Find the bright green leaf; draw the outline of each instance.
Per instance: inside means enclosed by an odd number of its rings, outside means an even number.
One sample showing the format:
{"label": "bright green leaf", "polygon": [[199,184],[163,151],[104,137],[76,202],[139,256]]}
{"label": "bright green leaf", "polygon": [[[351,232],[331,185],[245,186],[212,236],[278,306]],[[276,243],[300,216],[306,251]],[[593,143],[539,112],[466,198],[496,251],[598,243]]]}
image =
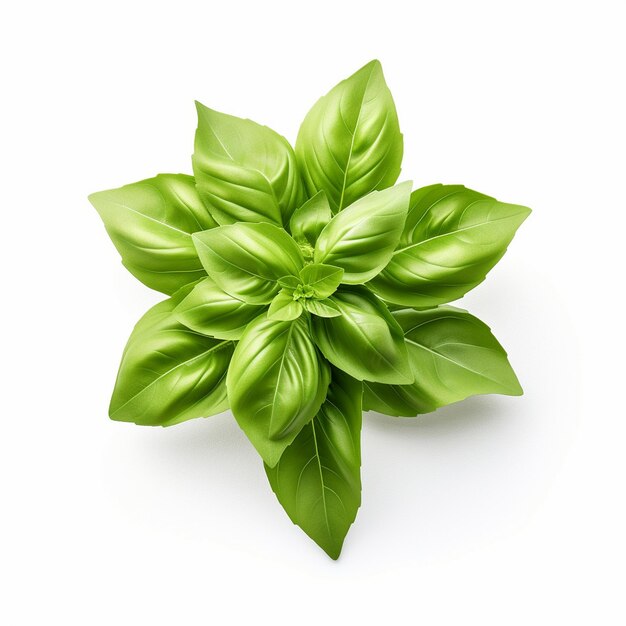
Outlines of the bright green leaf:
{"label": "bright green leaf", "polygon": [[199,333],[222,339],[239,339],[248,323],[256,317],[263,311],[265,307],[248,304],[230,295],[220,288],[209,276],[197,283],[188,296],[184,298],[174,311],[176,317],[182,324]]}
{"label": "bright green leaf", "polygon": [[249,120],[223,114],[196,103],[198,115],[198,127],[196,132],[193,165],[198,191],[218,224],[228,224],[236,222],[269,222],[279,225],[287,225],[294,208],[301,204],[303,192],[293,150],[286,140],[272,130]]}
{"label": "bright green leaf", "polygon": [[295,210],[290,221],[290,228],[292,235],[296,241],[305,242],[314,247],[318,237],[323,228],[332,219],[332,214],[325,191],[320,191],[300,207]]}
{"label": "bright green leaf", "polygon": [[315,104],[302,123],[296,143],[296,153],[308,194],[312,195],[321,190],[325,190],[334,213],[339,211],[373,190],[383,189],[394,184],[399,175],[403,151],[403,141],[399,128],[397,115],[391,94],[385,82],[381,66],[378,61],[372,61],[347,79],[341,82]]}
{"label": "bright green leaf", "polygon": [[352,284],[361,284],[376,276],[389,262],[400,238],[408,209],[412,183],[406,182],[391,188],[368,194],[336,215],[327,225],[318,238],[313,259],[318,263],[324,263],[341,267],[345,272],[341,282]]}
{"label": "bright green leaf", "polygon": [[401,243],[389,263],[381,273],[368,284],[375,293],[389,302],[418,307],[430,307],[458,299],[485,279],[486,275],[504,254],[517,229],[530,213],[529,208],[499,202],[492,198],[460,186],[437,185],[414,192]]}
{"label": "bright green leaf", "polygon": [[193,177],[180,174],[162,174],[155,177],[114,189],[90,194],[89,200],[99,213],[114,244],[121,256],[123,263],[132,274],[149,287],[167,294],[172,294],[181,287],[206,275],[191,239],[192,233],[212,228],[216,225],[197,193]]}
{"label": "bright green leaf", "polygon": [[303,310],[302,304],[299,302],[294,300],[291,294],[280,291],[275,297],[271,303],[268,312],[268,319],[272,320],[289,321],[297,318],[302,314]]}
{"label": "bright green leaf", "polygon": [[191,287],[183,287],[175,296],[154,306],[139,320],[130,337],[124,351],[109,409],[110,417],[115,420],[133,422],[142,425],[158,425],[167,426],[189,419],[208,416],[222,412],[228,408],[225,379],[234,347],[234,343],[200,335],[179,323],[173,313],[174,309],[189,291]]}
{"label": "bright green leaf", "polygon": [[474,395],[487,394],[522,395],[522,390],[502,347],[485,324],[464,310],[449,306],[443,306],[435,309],[420,311],[406,309],[393,313],[404,332],[415,380],[411,385],[386,385],[368,382],[365,386],[364,406],[368,409],[391,415],[411,416],[432,411],[438,408]]}
{"label": "bright green leaf", "polygon": [[227,293],[250,304],[262,304],[269,303],[281,288],[277,281],[285,275],[297,276],[304,263],[300,250],[294,240],[282,229],[267,223],[252,224],[248,223],[240,223],[217,228],[193,235],[193,239],[201,261],[210,277]]}
{"label": "bright green leaf", "polygon": [[236,348],[227,376],[228,394],[234,416],[265,462],[272,467],[277,463],[284,450],[318,411],[326,395],[329,381],[329,369],[327,364],[321,360],[310,337],[306,321],[301,317],[292,321],[273,321],[262,315],[248,326]]}
{"label": "bright green leaf", "polygon": [[309,299],[304,301],[304,306],[310,313],[318,316],[327,318],[340,316],[341,312],[338,306],[329,298],[321,300]]}
{"label": "bright green leaf", "polygon": [[332,559],[337,559],[350,526],[354,522],[361,500],[360,467],[361,463],[360,438],[362,416],[361,409],[361,384],[338,370],[333,370],[327,399],[314,419],[304,427],[291,445],[286,449],[275,468],[264,466],[274,493],[294,524],[299,525]]}
{"label": "bright green leaf", "polygon": [[315,291],[316,297],[322,299],[327,297],[334,293],[341,282],[345,271],[341,268],[329,265],[315,263],[307,265],[300,271],[300,275],[303,285],[311,288]]}
{"label": "bright green leaf", "polygon": [[363,286],[343,286],[330,298],[340,311],[342,316],[330,318],[312,317],[313,336],[324,356],[334,365],[359,380],[369,380],[388,383],[407,384],[414,381],[402,330],[381,301]]}

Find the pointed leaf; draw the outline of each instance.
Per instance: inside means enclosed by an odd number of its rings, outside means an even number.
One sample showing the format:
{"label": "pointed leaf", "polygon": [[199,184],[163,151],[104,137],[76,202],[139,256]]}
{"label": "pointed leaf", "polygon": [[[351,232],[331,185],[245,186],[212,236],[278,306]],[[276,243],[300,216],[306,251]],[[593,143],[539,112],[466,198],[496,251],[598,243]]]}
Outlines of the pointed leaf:
{"label": "pointed leaf", "polygon": [[435,309],[420,311],[406,309],[396,312],[394,316],[404,331],[415,380],[411,385],[385,385],[374,383],[367,383],[364,388],[364,404],[367,410],[373,410],[390,415],[409,416],[430,412],[438,408],[474,395],[487,394],[522,395],[522,389],[509,363],[505,351],[485,324],[464,310],[448,306],[443,306]]}
{"label": "pointed leaf", "polygon": [[321,300],[310,299],[305,301],[304,306],[310,313],[318,316],[327,318],[340,316],[341,312],[338,306],[329,298]]}
{"label": "pointed leaf", "polygon": [[504,254],[517,229],[530,213],[527,207],[502,203],[480,193],[458,186],[437,185],[414,192],[401,243],[389,263],[381,273],[368,284],[375,293],[389,302],[418,307],[431,307],[457,299],[482,282],[488,272]]}
{"label": "pointed leaf", "polygon": [[265,462],[272,467],[277,463],[284,450],[296,437],[304,425],[314,417],[326,396],[329,380],[329,366],[320,359],[310,336],[306,321],[301,317],[292,321],[273,321],[262,315],[248,326],[236,348],[227,376],[228,394],[234,416]]}
{"label": "pointed leaf", "polygon": [[193,166],[198,191],[218,224],[228,224],[238,222],[269,222],[282,226],[288,224],[292,211],[302,202],[303,192],[293,151],[287,140],[268,128],[252,121],[223,114],[196,103],[198,115],[198,127],[196,133]]}
{"label": "pointed leaf", "polygon": [[362,284],[375,276],[389,263],[401,235],[408,208],[412,183],[406,182],[394,187],[377,192],[373,192],[358,200],[336,215],[323,230],[317,241],[314,257],[315,262],[339,266],[345,270],[342,282],[350,284]]}
{"label": "pointed leaf", "polygon": [[372,61],[348,78],[340,83],[314,105],[307,115],[300,129],[296,144],[296,153],[308,194],[312,195],[321,190],[326,191],[332,209],[336,213],[373,190],[383,189],[394,184],[399,175],[403,151],[403,143],[395,107],[391,94],[385,82],[381,66],[378,61]]}
{"label": "pointed leaf", "polygon": [[158,425],[167,426],[189,419],[208,416],[222,412],[228,408],[225,378],[234,347],[232,342],[207,337],[191,331],[176,320],[173,310],[191,289],[185,286],[173,297],[152,307],[138,322],[129,339],[123,354],[109,410],[110,417],[115,420],[133,422],[142,425]]}
{"label": "pointed leaf", "polygon": [[344,273],[344,269],[334,266],[314,263],[306,266],[300,271],[300,275],[303,285],[310,287],[315,291],[317,298],[325,298],[334,293],[341,282]]}
{"label": "pointed leaf", "polygon": [[358,380],[370,380],[389,383],[407,384],[414,381],[402,330],[383,304],[370,292],[362,286],[342,286],[330,299],[340,310],[341,316],[332,318],[312,317],[313,337],[323,354],[332,364],[346,372]]}
{"label": "pointed leaf", "polygon": [[210,277],[227,293],[249,304],[262,304],[269,303],[281,288],[277,281],[285,275],[298,275],[305,262],[297,245],[285,231],[278,227],[267,223],[251,224],[242,223],[220,227],[194,235],[193,239],[201,261]]}
{"label": "pointed leaf", "polygon": [[272,320],[289,321],[297,318],[303,313],[303,308],[301,303],[293,299],[292,295],[281,291],[273,300],[268,310],[268,319]]}
{"label": "pointed leaf", "polygon": [[264,310],[263,306],[251,305],[231,296],[220,288],[212,278],[208,277],[196,284],[190,294],[184,298],[174,311],[177,320],[187,327],[199,333],[217,338],[235,340],[240,338],[246,326]]}
{"label": "pointed leaf", "polygon": [[197,280],[205,275],[191,238],[192,233],[212,228],[216,225],[197,193],[193,177],[180,174],[163,174],[115,189],[90,194],[89,200],[99,213],[114,244],[121,256],[124,265],[137,278],[149,287],[167,294],[172,294],[181,287]]}
{"label": "pointed leaf", "polygon": [[295,210],[290,221],[290,228],[292,235],[296,241],[303,242],[307,242],[309,245],[314,246],[320,233],[324,227],[332,218],[332,214],[325,191],[320,191],[300,207]]}
{"label": "pointed leaf", "polygon": [[275,468],[265,467],[270,484],[279,501],[293,522],[299,526],[333,559],[337,559],[350,526],[354,522],[361,500],[360,466],[361,462],[360,437],[362,415],[361,408],[361,384],[339,370],[333,369],[332,380],[328,390],[328,398],[314,419],[304,427],[291,445],[286,449]]}

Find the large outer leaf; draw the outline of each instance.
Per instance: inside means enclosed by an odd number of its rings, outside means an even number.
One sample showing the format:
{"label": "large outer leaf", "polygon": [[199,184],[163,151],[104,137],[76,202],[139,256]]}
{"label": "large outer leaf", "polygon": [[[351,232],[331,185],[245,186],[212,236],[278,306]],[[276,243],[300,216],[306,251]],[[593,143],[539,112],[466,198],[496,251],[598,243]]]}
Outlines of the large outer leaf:
{"label": "large outer leaf", "polygon": [[486,325],[466,311],[448,305],[431,310],[419,311],[404,309],[393,314],[404,332],[415,379],[412,385],[384,385],[367,382],[364,387],[364,405],[367,410],[373,410],[390,415],[411,416],[432,411],[440,407],[474,395],[495,393],[507,395],[519,395],[523,392],[508,361],[506,353]]}
{"label": "large outer leaf", "polygon": [[197,334],[179,323],[173,313],[174,308],[190,290],[190,286],[183,288],[173,297],[154,306],[139,320],[130,337],[123,354],[109,410],[110,417],[115,420],[133,422],[142,425],[171,425],[185,420],[217,414],[227,409],[226,374],[234,347],[232,342],[215,339]]}
{"label": "large outer leaf", "polygon": [[163,174],[115,189],[90,194],[89,200],[99,213],[114,244],[121,256],[123,263],[132,274],[149,287],[170,295],[184,285],[197,280],[205,275],[191,238],[192,233],[212,228],[216,225],[197,193],[193,177],[181,174]]}
{"label": "large outer leaf", "polygon": [[385,82],[381,66],[378,61],[372,61],[348,78],[340,83],[314,105],[307,115],[300,129],[296,144],[296,154],[309,196],[324,189],[334,212],[339,211],[367,193],[393,185],[399,176],[403,150],[403,141],[399,128],[397,115],[391,94]]}
{"label": "large outer leaf", "polygon": [[251,224],[242,223],[220,227],[194,235],[193,239],[204,267],[212,279],[227,293],[250,304],[268,304],[280,289],[277,280],[286,275],[297,276],[304,263],[303,257],[297,244],[285,231],[278,227],[267,223]]}
{"label": "large outer leaf", "polygon": [[292,212],[303,200],[303,191],[293,150],[287,141],[268,127],[262,126],[252,121],[223,114],[196,103],[198,115],[198,127],[196,132],[193,165],[198,191],[218,223],[227,224],[238,222],[270,222],[279,225],[287,225]]}
{"label": "large outer leaf", "polygon": [[402,330],[381,301],[363,286],[342,286],[330,299],[340,310],[341,316],[330,318],[312,317],[313,337],[324,355],[332,364],[346,372],[358,380],[370,380],[387,383],[407,384],[413,381],[413,377],[404,340]]}
{"label": "large outer leaf", "polygon": [[362,388],[360,383],[339,370],[333,369],[327,399],[314,419],[304,427],[291,445],[286,449],[275,468],[265,467],[270,484],[279,501],[293,522],[299,526],[333,559],[338,558],[346,535],[355,518],[361,499],[360,461],[360,436],[362,417],[361,402]]}
{"label": "large outer leaf", "polygon": [[265,462],[272,467],[277,463],[284,450],[296,437],[304,425],[314,417],[325,398],[329,381],[329,369],[327,364],[321,360],[310,337],[306,321],[303,316],[293,321],[270,321],[264,313],[248,326],[236,348],[227,377],[227,388],[233,414],[242,428]]}
{"label": "large outer leaf", "polygon": [[408,209],[412,183],[407,182],[382,191],[373,192],[358,200],[334,217],[321,232],[316,244],[314,258],[316,262],[330,264],[344,269],[343,283],[352,284],[361,284],[375,277],[389,262],[401,236]]}
{"label": "large outer leaf", "polygon": [[487,273],[504,254],[517,229],[530,213],[527,207],[502,203],[492,198],[460,186],[436,185],[414,192],[400,245],[383,271],[367,285],[388,302],[418,307],[430,307],[457,299],[483,281]]}
{"label": "large outer leaf", "polygon": [[185,297],[175,309],[174,313],[179,322],[196,332],[222,339],[239,339],[248,323],[258,316],[263,310],[263,306],[251,305],[230,295],[220,288],[211,277],[206,277],[194,286],[190,294]]}

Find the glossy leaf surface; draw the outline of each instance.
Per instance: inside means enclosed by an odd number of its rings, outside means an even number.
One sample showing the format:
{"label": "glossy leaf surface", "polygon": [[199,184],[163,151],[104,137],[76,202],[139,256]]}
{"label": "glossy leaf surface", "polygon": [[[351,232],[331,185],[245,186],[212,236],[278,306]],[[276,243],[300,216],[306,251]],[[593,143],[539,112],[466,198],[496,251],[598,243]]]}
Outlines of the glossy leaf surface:
{"label": "glossy leaf surface", "polygon": [[317,263],[323,263],[340,267],[345,271],[341,282],[349,284],[360,284],[368,281],[378,274],[389,262],[401,236],[408,209],[412,183],[407,182],[385,190],[371,193],[355,202],[336,215],[322,231],[316,243],[314,259]]}
{"label": "glossy leaf surface", "polygon": [[310,246],[314,246],[320,233],[324,227],[332,218],[332,214],[325,191],[319,191],[303,205],[296,209],[292,215],[290,222],[290,228],[292,235],[297,242],[307,242]]}
{"label": "glossy leaf surface", "polygon": [[212,278],[207,277],[195,285],[193,289],[175,309],[175,316],[183,325],[199,333],[222,339],[228,339],[235,340],[240,338],[247,324],[260,314],[264,310],[263,306],[251,305],[231,296],[219,287]]}
{"label": "glossy leaf surface", "polygon": [[413,416],[431,411],[474,395],[487,394],[522,395],[522,389],[508,361],[506,352],[493,335],[488,326],[464,310],[447,305],[426,311],[402,310],[393,314],[403,330],[415,379],[412,385],[386,385],[367,383],[364,387],[364,405],[365,409],[398,416]]}
{"label": "glossy leaf surface", "polygon": [[460,186],[437,185],[414,192],[400,245],[383,271],[368,284],[374,292],[389,302],[417,307],[430,307],[458,299],[481,282],[505,252],[517,229],[530,213],[530,209],[522,206],[502,203],[492,198]]}
{"label": "glossy leaf surface", "polygon": [[322,317],[337,317],[341,315],[341,311],[337,305],[329,298],[319,300],[311,299],[304,301],[304,308],[312,314]]}
{"label": "glossy leaf surface", "polygon": [[372,61],[348,78],[341,82],[315,104],[304,119],[297,138],[296,153],[304,181],[310,196],[323,189],[328,197],[332,210],[336,213],[373,190],[383,189],[394,184],[399,175],[403,151],[403,143],[395,107],[391,94],[385,82],[381,66],[378,61]]}
{"label": "glossy leaf surface", "polygon": [[227,376],[228,395],[233,413],[239,424],[264,460],[270,467],[275,465],[286,447],[293,441],[304,425],[314,417],[325,398],[329,381],[329,367],[320,359],[310,336],[306,321],[301,317],[292,321],[273,321],[262,315],[248,326],[236,348]]}
{"label": "glossy leaf surface", "polygon": [[211,278],[227,293],[250,304],[265,304],[270,302],[280,289],[278,279],[286,275],[298,275],[305,262],[296,243],[284,230],[273,225],[264,223],[254,224],[240,223],[217,228],[194,235],[193,239],[204,268]]}
{"label": "glossy leaf surface", "polygon": [[402,330],[381,301],[365,288],[360,286],[342,286],[330,299],[339,309],[341,316],[331,318],[313,317],[311,321],[315,341],[324,355],[332,364],[346,372],[358,380],[369,380],[381,382],[405,384],[414,381]]}
{"label": "glossy leaf surface", "polygon": [[300,272],[300,278],[303,284],[313,289],[317,298],[326,298],[336,291],[337,288],[342,281],[344,273],[343,269],[335,266],[314,263],[305,266]]}
{"label": "glossy leaf surface", "polygon": [[196,133],[193,166],[198,191],[217,222],[222,225],[237,222],[270,222],[281,226],[287,225],[294,209],[302,203],[303,192],[293,150],[286,140],[272,130],[247,119],[242,119],[215,111],[197,102],[198,126]]}
{"label": "glossy leaf surface", "polygon": [[175,307],[189,291],[190,287],[185,287],[173,297],[152,307],[139,321],[132,332],[124,351],[110,405],[110,417],[115,420],[133,422],[142,425],[172,425],[191,418],[205,417],[222,412],[228,408],[226,388],[226,374],[234,347],[234,343],[200,335],[179,323],[173,312]]}
{"label": "glossy leaf surface", "polygon": [[100,215],[110,237],[122,258],[122,262],[132,274],[149,287],[167,294],[172,294],[181,287],[206,275],[191,239],[192,233],[212,228],[216,225],[197,193],[193,177],[181,174],[162,174],[155,177],[114,189],[90,194],[89,199]]}
{"label": "glossy leaf surface", "polygon": [[286,321],[298,318],[303,313],[303,307],[301,303],[294,300],[291,294],[280,291],[272,301],[268,310],[268,319],[275,320]]}
{"label": "glossy leaf surface", "polygon": [[328,390],[328,397],[313,420],[303,428],[294,441],[284,452],[278,464],[273,468],[264,466],[274,493],[294,524],[298,525],[333,559],[338,558],[346,535],[356,516],[361,500],[360,466],[361,462],[360,444],[362,384],[338,370],[333,369],[332,380]]}

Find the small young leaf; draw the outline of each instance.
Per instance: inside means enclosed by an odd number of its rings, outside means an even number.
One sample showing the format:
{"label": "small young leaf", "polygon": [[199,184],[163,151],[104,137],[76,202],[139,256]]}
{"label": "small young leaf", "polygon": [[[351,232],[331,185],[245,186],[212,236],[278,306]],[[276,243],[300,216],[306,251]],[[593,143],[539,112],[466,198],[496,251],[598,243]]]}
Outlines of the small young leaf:
{"label": "small young leaf", "polygon": [[281,287],[292,291],[296,289],[298,286],[302,285],[302,281],[298,276],[288,275],[278,279],[278,283]]}
{"label": "small young leaf", "polygon": [[324,229],[317,240],[314,256],[316,262],[339,266],[345,270],[342,282],[349,284],[361,284],[376,276],[388,263],[398,243],[402,231],[408,208],[411,189],[411,183],[403,183],[394,187],[377,192],[373,192],[355,202],[333,218]]}
{"label": "small young leaf", "polygon": [[168,426],[189,419],[208,416],[222,412],[228,408],[225,378],[234,347],[233,342],[220,340],[197,334],[179,323],[173,313],[174,309],[189,292],[191,287],[183,287],[177,294],[153,307],[139,320],[130,337],[124,351],[111,401],[109,413],[112,419],[140,424]]}
{"label": "small young leaf", "polygon": [[366,409],[397,416],[412,416],[433,411],[438,408],[474,395],[487,394],[522,395],[522,390],[502,347],[485,324],[464,310],[449,306],[443,306],[431,310],[419,311],[404,309],[393,314],[404,332],[415,381],[409,385],[386,385],[368,382],[364,387],[364,405]]}
{"label": "small young leaf", "polygon": [[212,228],[216,225],[197,193],[193,177],[181,174],[162,174],[155,177],[114,189],[90,194],[89,200],[99,213],[114,244],[121,256],[124,266],[137,278],[149,287],[167,294],[172,294],[181,287],[206,275],[191,239],[192,233]]}
{"label": "small young leaf", "polygon": [[272,130],[249,120],[223,114],[196,103],[198,115],[198,127],[196,132],[193,165],[198,191],[218,223],[223,225],[238,222],[269,222],[280,226],[287,225],[293,209],[302,202],[303,192],[293,150],[286,140]]}
{"label": "small young leaf", "polygon": [[315,291],[316,297],[321,299],[329,296],[334,293],[341,282],[344,273],[344,269],[334,266],[314,263],[305,266],[300,272],[300,277],[302,281],[303,285],[310,287]]}
{"label": "small young leaf", "polygon": [[295,210],[290,221],[290,229],[293,237],[298,241],[304,241],[314,247],[318,237],[323,228],[332,219],[332,214],[325,191],[320,191],[300,207]]}
{"label": "small young leaf", "polygon": [[304,305],[307,310],[312,314],[322,317],[328,318],[341,316],[341,312],[338,306],[329,298],[321,300],[317,300],[313,299],[305,300]]}
{"label": "small young leaf", "polygon": [[302,123],[296,142],[296,154],[308,193],[312,195],[321,190],[326,191],[332,209],[336,213],[373,190],[383,189],[394,184],[399,175],[403,151],[403,143],[395,107],[391,94],[385,82],[381,66],[378,61],[372,61],[335,87],[315,104]]}
{"label": "small young leaf", "polygon": [[282,229],[267,223],[252,224],[248,223],[241,223],[216,228],[194,235],[193,239],[204,268],[217,285],[232,296],[250,304],[268,304],[281,288],[277,281],[286,275],[297,276],[304,263],[300,250],[294,240]]}
{"label": "small young leaf", "polygon": [[179,322],[198,333],[222,339],[239,339],[246,326],[264,310],[263,306],[251,305],[231,296],[219,287],[211,277],[207,277],[197,283],[191,292],[176,308],[174,313]]}
{"label": "small young leaf", "polygon": [[319,356],[310,336],[306,321],[301,317],[292,321],[273,321],[262,315],[248,326],[236,348],[227,374],[227,388],[233,414],[241,427],[264,460],[271,467],[275,466],[285,448],[294,440],[304,425],[314,417],[326,396],[329,380],[329,367]]}
{"label": "small young leaf", "polygon": [[517,229],[530,213],[529,208],[499,202],[492,198],[460,186],[437,185],[414,192],[401,242],[387,267],[367,285],[383,299],[393,303],[417,307],[431,307],[457,299],[482,282],[486,275],[504,254]]}
{"label": "small young leaf", "polygon": [[313,420],[305,426],[290,446],[286,449],[277,465],[273,469],[265,465],[265,470],[274,493],[294,524],[300,526],[333,560],[338,558],[346,535],[356,516],[361,500],[360,467],[361,463],[360,436],[362,415],[361,406],[361,383],[334,368],[327,399]]}
{"label": "small young leaf", "polygon": [[298,318],[302,314],[303,310],[302,304],[298,301],[294,301],[292,295],[280,291],[272,301],[268,310],[267,318],[271,320],[288,321]]}
{"label": "small young leaf", "polygon": [[407,384],[414,381],[402,330],[381,301],[363,286],[342,286],[330,299],[340,310],[341,316],[330,318],[312,317],[313,337],[323,354],[332,364],[359,380],[368,380],[389,383]]}

